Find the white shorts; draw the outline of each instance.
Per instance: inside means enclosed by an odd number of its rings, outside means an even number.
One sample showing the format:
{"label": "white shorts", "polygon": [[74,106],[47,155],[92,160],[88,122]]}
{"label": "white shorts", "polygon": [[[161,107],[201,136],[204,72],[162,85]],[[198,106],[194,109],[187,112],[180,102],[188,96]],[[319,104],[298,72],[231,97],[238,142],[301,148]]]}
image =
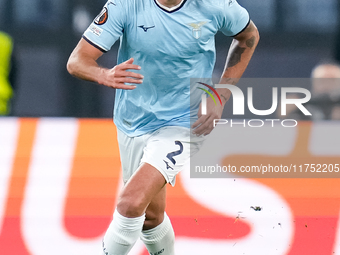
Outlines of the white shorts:
{"label": "white shorts", "polygon": [[141,136],[134,137],[130,137],[124,134],[122,131],[118,130],[118,139],[123,175],[123,180],[125,184],[142,163],[148,163],[157,169],[164,177],[167,182],[174,186],[176,176],[182,169],[185,163],[189,160],[192,155],[198,151],[204,141],[204,137],[198,137],[189,133],[191,132],[189,128],[174,126],[167,126]]}

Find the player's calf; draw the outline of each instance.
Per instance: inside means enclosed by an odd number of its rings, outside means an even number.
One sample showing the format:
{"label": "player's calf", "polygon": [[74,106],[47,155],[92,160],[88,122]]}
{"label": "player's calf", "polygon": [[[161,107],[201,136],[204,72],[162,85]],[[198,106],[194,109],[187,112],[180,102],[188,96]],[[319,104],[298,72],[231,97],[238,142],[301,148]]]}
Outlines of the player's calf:
{"label": "player's calf", "polygon": [[164,211],[160,214],[150,216],[147,212],[146,214],[146,218],[143,225],[143,230],[148,230],[156,227],[162,223],[164,219]]}
{"label": "player's calf", "polygon": [[126,255],[131,249],[137,240],[140,235],[145,218],[144,214],[141,216],[133,218],[128,218],[123,216],[116,210],[114,214],[113,219],[103,239],[103,255]]}
{"label": "player's calf", "polygon": [[164,219],[161,224],[154,228],[142,231],[141,239],[144,243],[148,250],[150,254],[157,255],[173,255],[175,254],[174,250],[174,246],[175,238],[174,231],[171,224],[170,220],[166,213],[164,213]]}

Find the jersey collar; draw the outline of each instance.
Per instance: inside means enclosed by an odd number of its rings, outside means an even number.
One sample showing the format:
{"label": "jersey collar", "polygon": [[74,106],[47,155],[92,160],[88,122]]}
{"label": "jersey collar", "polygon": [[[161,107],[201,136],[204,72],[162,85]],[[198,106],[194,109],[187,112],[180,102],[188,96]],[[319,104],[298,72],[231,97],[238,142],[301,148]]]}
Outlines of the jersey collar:
{"label": "jersey collar", "polygon": [[159,8],[166,12],[171,13],[172,13],[178,10],[183,7],[183,6],[187,0],[183,0],[177,5],[170,8],[165,6],[161,4],[156,0],[154,0],[154,1]]}

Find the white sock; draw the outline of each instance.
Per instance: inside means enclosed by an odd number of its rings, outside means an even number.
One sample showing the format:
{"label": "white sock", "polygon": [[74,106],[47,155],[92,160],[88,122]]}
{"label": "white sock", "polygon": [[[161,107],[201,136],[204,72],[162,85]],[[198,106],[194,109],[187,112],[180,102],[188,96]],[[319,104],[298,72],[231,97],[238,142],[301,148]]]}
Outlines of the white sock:
{"label": "white sock", "polygon": [[144,243],[147,249],[151,255],[174,255],[174,247],[175,237],[171,222],[169,218],[165,212],[163,221],[161,224],[154,228],[149,230],[142,231],[141,239]]}
{"label": "white sock", "polygon": [[133,218],[129,218],[122,216],[116,209],[113,216],[113,220],[110,225],[104,237],[103,242],[103,255],[126,255],[131,249],[139,237],[145,220],[145,214],[139,217]]}

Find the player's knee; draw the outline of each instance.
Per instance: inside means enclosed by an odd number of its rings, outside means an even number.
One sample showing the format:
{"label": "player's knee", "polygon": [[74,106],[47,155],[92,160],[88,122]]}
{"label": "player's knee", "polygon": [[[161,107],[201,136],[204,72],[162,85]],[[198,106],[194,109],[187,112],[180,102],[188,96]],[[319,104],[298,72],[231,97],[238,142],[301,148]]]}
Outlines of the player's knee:
{"label": "player's knee", "polygon": [[123,216],[131,218],[138,217],[143,214],[145,210],[145,206],[143,205],[142,201],[137,198],[133,199],[121,198],[119,202],[117,204],[117,209]]}

